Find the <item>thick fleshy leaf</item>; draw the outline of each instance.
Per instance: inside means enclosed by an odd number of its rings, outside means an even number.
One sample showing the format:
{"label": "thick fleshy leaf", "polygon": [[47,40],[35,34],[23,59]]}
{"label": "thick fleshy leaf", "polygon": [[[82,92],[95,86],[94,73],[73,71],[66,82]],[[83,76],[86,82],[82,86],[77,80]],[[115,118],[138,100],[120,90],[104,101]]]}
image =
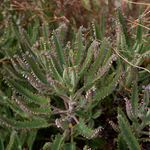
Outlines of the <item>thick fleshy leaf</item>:
{"label": "thick fleshy leaf", "polygon": [[17,91],[24,96],[30,100],[38,104],[39,104],[43,105],[47,103],[48,104],[49,103],[49,99],[47,98],[38,96],[32,93],[26,89],[24,88],[14,81],[8,78],[5,78],[8,83]]}
{"label": "thick fleshy leaf", "polygon": [[133,83],[132,94],[131,100],[132,108],[133,112],[135,116],[137,116],[138,102],[139,98],[138,97],[138,91],[136,83],[135,82]]}
{"label": "thick fleshy leaf", "polygon": [[52,149],[53,150],[59,150],[60,148],[60,146],[65,137],[65,133],[64,135],[59,135],[61,134],[57,135],[53,144]]}
{"label": "thick fleshy leaf", "polygon": [[1,116],[0,115],[0,119],[1,123],[5,124],[7,126],[18,129],[24,129],[28,130],[32,129],[43,128],[50,126],[49,125],[46,121],[46,120],[41,118],[37,119],[34,120],[29,122],[30,121],[23,121],[25,122],[17,121],[16,121],[12,119]]}
{"label": "thick fleshy leaf", "polygon": [[61,46],[57,36],[55,32],[52,33],[54,33],[53,36],[54,34],[54,39],[56,47],[57,53],[61,67],[63,68],[63,65],[67,65],[66,64],[63,54]]}
{"label": "thick fleshy leaf", "polygon": [[136,139],[127,123],[125,122],[124,117],[123,119],[121,115],[119,115],[118,118],[119,125],[123,135],[130,149],[131,150],[141,150],[140,146]]}

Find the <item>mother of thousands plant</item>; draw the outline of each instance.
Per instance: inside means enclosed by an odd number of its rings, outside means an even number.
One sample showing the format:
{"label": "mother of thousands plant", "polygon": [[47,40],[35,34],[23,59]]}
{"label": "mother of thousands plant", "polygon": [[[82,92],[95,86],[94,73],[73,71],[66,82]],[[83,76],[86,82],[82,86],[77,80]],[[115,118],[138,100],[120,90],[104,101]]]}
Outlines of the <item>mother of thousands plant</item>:
{"label": "mother of thousands plant", "polygon": [[[42,128],[46,128],[52,126],[56,126],[61,134],[58,134],[53,142],[46,143],[43,148],[44,150],[48,149],[57,150],[61,148],[64,149],[75,149],[75,139],[79,134],[88,139],[92,139],[97,137],[102,128],[101,126],[95,127],[94,120],[100,116],[101,112],[100,110],[93,109],[99,102],[102,99],[113,91],[121,77],[121,73],[117,74],[113,73],[107,78],[109,82],[105,82],[104,87],[96,88],[95,84],[99,83],[100,79],[107,74],[113,62],[117,60],[117,54],[112,54],[109,58],[110,52],[109,43],[109,39],[105,38],[102,42],[97,42],[96,39],[92,42],[88,43],[82,35],[82,27],[77,31],[76,38],[74,45],[74,49],[72,49],[69,40],[65,46],[65,31],[66,26],[62,25],[52,33],[51,38],[50,36],[47,23],[43,23],[42,30],[38,26],[34,27],[33,33],[28,33],[23,29],[18,28],[12,20],[10,23],[8,22],[5,35],[1,39],[0,43],[4,46],[9,34],[14,34],[17,41],[16,49],[17,52],[14,56],[12,48],[3,48],[6,54],[12,62],[13,67],[5,64],[4,68],[8,71],[9,75],[4,77],[9,86],[13,88],[13,93],[12,100],[5,96],[4,99],[7,104],[14,112],[16,115],[13,119],[0,115],[0,122],[5,125],[14,129],[22,130],[29,130]],[[64,140],[71,140],[71,143],[65,144]],[[88,149],[86,145],[84,149]],[[37,30],[39,34],[36,34]]]}

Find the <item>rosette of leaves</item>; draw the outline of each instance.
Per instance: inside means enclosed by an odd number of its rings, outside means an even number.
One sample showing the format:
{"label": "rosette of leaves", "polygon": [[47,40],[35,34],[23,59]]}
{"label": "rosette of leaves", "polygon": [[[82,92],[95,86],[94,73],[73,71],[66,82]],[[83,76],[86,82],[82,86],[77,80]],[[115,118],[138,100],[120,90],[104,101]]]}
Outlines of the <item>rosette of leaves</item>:
{"label": "rosette of leaves", "polygon": [[[52,125],[56,125],[64,131],[62,136],[65,138],[60,138],[57,135],[55,140],[60,142],[60,147],[65,146],[63,141],[67,137],[71,137],[71,142],[79,134],[88,139],[96,138],[98,135],[102,127],[94,128],[94,119],[100,116],[101,112],[93,111],[93,108],[98,104],[100,100],[111,93],[116,87],[121,75],[113,73],[108,77],[108,82],[105,82],[104,87],[95,88],[95,85],[99,82],[101,78],[107,74],[111,66],[112,62],[117,60],[117,55],[114,54],[110,56],[110,52],[108,40],[110,39],[106,38],[100,43],[95,40],[91,43],[87,43],[82,34],[82,28],[79,29],[76,35],[76,39],[74,45],[74,49],[72,49],[69,41],[65,46],[65,25],[61,25],[58,29],[54,31],[51,37],[49,32],[48,25],[44,22],[41,32],[39,27],[36,28],[31,35],[30,31],[28,36],[27,32],[23,29],[18,29],[15,23],[11,22],[10,24],[11,30],[18,42],[19,51],[14,56],[9,49],[4,49],[6,54],[12,62],[12,66],[5,64],[4,67],[8,72],[8,76],[5,76],[5,79],[8,84],[13,90],[12,100],[6,97],[5,100],[7,104],[16,114],[20,116],[19,122],[15,118],[9,119],[1,114],[0,118],[1,122],[7,126],[17,129],[22,129],[26,130],[44,128],[48,127]],[[61,118],[54,117],[59,114]],[[54,148],[55,143],[51,145]],[[38,30],[38,34],[36,34],[36,30]],[[90,116],[86,118],[88,114]],[[33,35],[32,38],[29,37]],[[50,116],[52,116],[52,120]]]}
{"label": "rosette of leaves", "polygon": [[126,97],[125,99],[126,107],[126,112],[128,117],[132,123],[131,125],[123,111],[119,108],[118,109],[118,121],[119,125],[114,124],[111,120],[110,123],[114,129],[116,131],[120,133],[118,137],[118,143],[119,149],[128,149],[129,146],[130,150],[138,149],[140,150],[140,143],[145,142],[149,142],[150,140],[149,135],[150,137],[149,129],[150,121],[149,117],[150,113],[149,106],[149,95],[147,90],[144,91],[144,97],[140,102],[138,95],[138,91],[136,83],[134,82],[132,89],[132,93],[131,98],[129,101]]}
{"label": "rosette of leaves", "polygon": [[[138,23],[137,28],[132,30],[128,28],[130,27],[131,29],[133,25],[134,27],[134,24],[130,26],[127,24],[129,23],[126,18],[122,13],[120,9],[118,7],[117,12],[117,19],[115,20],[116,26],[116,34],[117,38],[116,40],[117,46],[117,50],[116,48],[117,53],[121,55],[123,57],[122,58],[118,59],[117,62],[118,63],[117,72],[124,71],[122,72],[126,72],[125,83],[121,83],[123,84],[127,87],[129,88],[131,85],[133,80],[136,81],[141,82],[141,86],[143,83],[145,84],[150,82],[149,81],[150,73],[145,70],[140,69],[137,67],[141,67],[143,64],[144,60],[149,59],[150,55],[149,47],[150,39],[148,36],[142,36],[149,32],[149,30],[144,31],[142,26],[144,25],[142,16],[140,16],[137,23]],[[149,66],[144,67],[149,70]],[[146,83],[145,82],[146,78],[147,79]],[[124,58],[124,60],[122,59],[123,58]]]}

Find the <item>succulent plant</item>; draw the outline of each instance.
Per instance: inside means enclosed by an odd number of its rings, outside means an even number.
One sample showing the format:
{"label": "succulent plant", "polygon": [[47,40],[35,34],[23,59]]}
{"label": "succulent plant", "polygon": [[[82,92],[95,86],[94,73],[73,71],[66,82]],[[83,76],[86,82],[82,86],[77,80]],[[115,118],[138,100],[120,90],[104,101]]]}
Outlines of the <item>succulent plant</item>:
{"label": "succulent plant", "polygon": [[[128,27],[128,23],[125,17],[119,8],[117,10],[117,16],[115,21],[116,39],[110,38],[105,38],[104,25],[104,14],[102,13],[101,23],[100,28],[95,19],[87,30],[83,26],[77,30],[69,27],[64,23],[60,24],[56,30],[50,30],[53,25],[46,22],[47,18],[41,26],[41,20],[36,16],[33,23],[29,24],[23,28],[16,23],[15,17],[10,15],[7,20],[4,34],[0,39],[0,52],[5,57],[1,59],[8,60],[3,64],[2,75],[9,88],[0,91],[0,136],[0,145],[1,149],[21,149],[27,146],[30,150],[34,147],[33,144],[38,140],[40,129],[45,132],[50,131],[49,141],[44,144],[43,150],[69,150],[81,149],[85,150],[96,149],[103,149],[108,142],[100,133],[107,134],[106,127],[111,118],[111,114],[119,105],[118,112],[118,125],[111,121],[109,122],[118,134],[117,140],[119,149],[142,149],[141,143],[149,141],[149,82],[150,70],[149,65],[144,68],[144,61],[148,59],[150,55],[149,46],[150,41],[148,36],[143,36],[144,32],[149,33],[143,29],[143,17],[139,16],[137,29],[132,33]],[[122,108],[120,97],[116,92],[120,93],[124,97],[126,109],[126,113],[123,112],[124,108]],[[144,96],[138,93],[137,84],[139,87],[139,92],[144,88]],[[80,146],[79,139],[83,140],[85,145]],[[43,14],[50,15],[49,10],[45,10]],[[111,108],[110,102],[118,106]],[[40,5],[45,8],[44,3],[41,1]],[[106,121],[101,119],[107,115]],[[125,90],[132,91],[132,95],[131,94]],[[67,36],[69,30],[71,36]],[[140,101],[138,94],[142,97]],[[109,112],[105,111],[110,108]],[[130,88],[133,83],[132,90]],[[120,86],[117,86],[119,82]],[[120,101],[116,101],[118,98]],[[118,88],[115,92],[116,87]]]}
{"label": "succulent plant", "polygon": [[[17,53],[13,54],[11,50],[5,47],[3,49],[10,60],[11,60],[13,67],[9,65],[5,64],[4,67],[10,75],[4,77],[7,84],[12,87],[13,91],[12,99],[5,97],[4,99],[8,106],[13,110],[16,115],[16,119],[9,119],[1,114],[0,118],[1,122],[7,126],[18,130],[22,129],[27,130],[45,128],[55,125],[62,130],[64,130],[63,135],[56,135],[56,143],[50,144],[54,150],[55,145],[68,146],[63,144],[64,139],[70,135],[72,143],[74,134],[80,134],[89,140],[97,137],[102,128],[101,126],[94,129],[94,120],[101,115],[101,109],[93,114],[92,110],[99,102],[103,98],[112,93],[121,77],[121,73],[116,74],[112,73],[108,79],[112,82],[106,82],[103,88],[97,86],[102,77],[106,76],[113,62],[117,60],[117,54],[112,54],[109,58],[107,55],[111,49],[109,47],[109,39],[106,38],[101,42],[96,41],[97,36],[93,42],[87,43],[82,34],[82,27],[77,31],[76,38],[74,45],[74,49],[72,49],[69,40],[65,46],[63,36],[64,35],[66,26],[62,25],[52,33],[51,37],[48,29],[48,24],[43,23],[42,28],[42,32],[38,29],[39,40],[37,42],[38,37],[34,32],[32,40],[24,29],[18,29],[16,25],[10,20],[6,32],[7,36],[7,30],[15,35],[15,39],[18,41],[17,48]],[[61,117],[54,117],[59,114]],[[96,34],[99,32],[95,30]]]}

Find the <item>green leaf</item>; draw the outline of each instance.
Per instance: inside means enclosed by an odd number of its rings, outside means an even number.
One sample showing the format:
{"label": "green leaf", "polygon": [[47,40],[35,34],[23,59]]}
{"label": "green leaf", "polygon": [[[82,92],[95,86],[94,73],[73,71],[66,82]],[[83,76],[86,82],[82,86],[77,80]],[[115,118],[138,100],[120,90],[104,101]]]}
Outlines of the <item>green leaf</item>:
{"label": "green leaf", "polygon": [[30,150],[32,150],[33,145],[37,134],[37,130],[31,130],[33,131],[28,131],[27,144],[27,145],[29,149]]}
{"label": "green leaf", "polygon": [[32,35],[32,29],[34,28],[30,27],[33,25],[29,24],[27,26],[27,31],[31,39]]}
{"label": "green leaf", "polygon": [[88,108],[87,113],[88,117],[91,118],[92,114],[91,110],[89,109]]}
{"label": "green leaf", "polygon": [[94,124],[94,120],[92,119],[90,119],[88,125],[89,128],[93,128]]}
{"label": "green leaf", "polygon": [[15,142],[14,140],[15,146],[15,148],[18,150],[22,150],[22,146],[19,138],[16,132]]}
{"label": "green leaf", "polygon": [[11,150],[13,147],[15,139],[16,133],[17,135],[16,131],[12,131],[10,138],[9,144],[7,145],[6,150]]}
{"label": "green leaf", "polygon": [[22,70],[30,72],[30,69],[27,69],[27,68],[24,62],[20,56],[18,55],[13,55],[17,57],[17,60]]}
{"label": "green leaf", "polygon": [[59,73],[58,72],[56,67],[54,66],[58,64],[54,63],[53,59],[51,59],[53,58],[49,59],[50,66],[53,73],[53,75],[55,79],[56,80],[60,82],[62,82],[62,79]]}
{"label": "green leaf", "polygon": [[46,84],[47,82],[47,80],[38,67],[35,62],[32,58],[26,55],[24,55],[25,58],[28,62],[34,73],[37,77],[39,79],[44,83]]}
{"label": "green leaf", "polygon": [[106,45],[107,44],[108,38],[104,41],[103,45],[102,45],[98,55],[95,61],[94,62],[93,66],[89,69],[91,70],[88,70],[88,74],[87,72],[86,76],[90,76],[94,73],[98,66],[101,60],[102,56],[104,53]]}
{"label": "green leaf", "polygon": [[[22,38],[18,30],[17,24],[16,26],[14,23],[11,25],[11,28],[17,40],[20,41]],[[13,18],[13,17],[12,16],[12,18]]]}
{"label": "green leaf", "polygon": [[54,39],[55,43],[58,56],[61,67],[63,68],[63,65],[67,65],[66,64],[63,54],[61,46],[57,36],[55,32],[52,33],[54,33],[53,36],[54,34]]}
{"label": "green leaf", "polygon": [[89,47],[85,61],[84,60],[83,64],[80,69],[79,73],[79,77],[83,77],[81,76],[86,72],[90,65],[92,60],[93,50],[94,43],[93,45],[92,43],[90,47]]}
{"label": "green leaf", "polygon": [[49,34],[47,27],[46,22],[44,22],[44,28],[43,26],[44,30],[44,38],[46,42],[47,40],[48,42],[49,38],[48,32]]}
{"label": "green leaf", "polygon": [[121,50],[124,50],[122,51],[121,51],[124,56],[129,59],[133,58],[132,57],[132,56],[127,46],[125,37],[124,33],[121,33]]}
{"label": "green leaf", "polygon": [[3,123],[8,126],[13,127],[17,129],[27,129],[27,130],[39,128],[44,128],[49,126],[49,124],[44,120],[46,119],[39,118],[41,119],[36,119],[32,121],[28,122],[30,121],[23,121],[25,122],[18,121],[8,118],[1,116],[0,115],[0,119],[1,123]]}
{"label": "green leaf", "polygon": [[118,107],[118,114],[120,117],[121,115],[123,119],[124,118],[125,121],[128,126],[130,126],[130,124],[126,116],[122,110]]}
{"label": "green leaf", "polygon": [[51,150],[51,143],[50,142],[46,142],[43,147],[43,150]]}
{"label": "green leaf", "polygon": [[119,20],[121,24],[123,27],[123,31],[125,35],[125,42],[126,42],[129,47],[131,42],[131,37],[128,33],[126,24],[121,11],[119,7],[118,8]]}
{"label": "green leaf", "polygon": [[101,68],[99,70],[96,74],[97,75],[89,76],[91,77],[86,76],[85,81],[85,87],[86,85],[89,86],[93,86],[93,82],[94,84],[100,80],[103,75],[104,77],[104,75],[109,69],[113,61],[115,61],[117,59],[115,54],[111,55],[111,56],[105,65]]}
{"label": "green leaf", "polygon": [[19,25],[18,27],[16,20],[15,21],[14,16],[11,16],[11,20],[14,26],[15,26],[18,31],[19,27]]}
{"label": "green leaf", "polygon": [[142,18],[141,17],[139,23],[140,25],[139,24],[138,26],[136,40],[137,38],[139,44],[140,43],[142,42],[142,37],[143,27],[141,26],[139,26],[143,24],[142,22]]}
{"label": "green leaf", "polygon": [[148,48],[150,45],[150,37],[149,37],[146,43],[145,47]]}
{"label": "green leaf", "polygon": [[117,24],[117,29],[118,27],[119,31],[117,31],[116,35],[117,33],[117,50],[121,50],[122,49],[121,46],[121,36],[120,29],[121,31],[120,26],[120,24]]}
{"label": "green leaf", "polygon": [[97,22],[94,20],[94,24],[96,37],[98,40],[102,41],[102,36],[101,31],[98,26]]}
{"label": "green leaf", "polygon": [[122,134],[119,134],[118,139],[118,146],[119,150],[128,150],[128,149],[125,139],[124,139]]}
{"label": "green leaf", "polygon": [[44,40],[44,38],[42,36],[40,39],[40,46],[43,52],[44,50],[45,52]]}
{"label": "green leaf", "polygon": [[139,49],[137,49],[139,54],[143,54],[145,50],[144,49],[144,44],[143,41],[140,45]]}
{"label": "green leaf", "polygon": [[58,134],[56,137],[52,147],[52,150],[59,150],[60,148],[60,146],[65,137],[65,134],[63,135]]}
{"label": "green leaf", "polygon": [[63,71],[60,65],[54,56],[51,54],[51,58],[52,58],[55,66],[57,70],[61,77],[62,77],[63,73]]}
{"label": "green leaf", "polygon": [[135,72],[134,68],[132,67],[131,66],[131,71],[127,73],[129,74],[126,75],[125,82],[126,87],[130,87],[131,84],[134,78]]}
{"label": "green leaf", "polygon": [[106,80],[104,84],[104,86],[108,86],[111,82],[112,81],[115,74],[114,71],[113,73],[109,75],[109,76]]}
{"label": "green leaf", "polygon": [[108,49],[107,53],[105,57],[105,59],[102,65],[103,66],[106,64],[111,55],[111,51],[112,43]]}
{"label": "green leaf", "polygon": [[24,29],[22,29],[19,31],[23,33],[22,34],[24,37],[25,38],[25,42],[31,47],[33,46],[33,44],[29,36]]}
{"label": "green leaf", "polygon": [[32,30],[33,34],[32,32],[32,38],[31,39],[32,43],[35,43],[37,38],[37,28],[35,26]]}
{"label": "green leaf", "polygon": [[76,150],[76,145],[75,147],[76,143],[69,143],[65,144],[65,145],[63,149],[64,150]]}
{"label": "green leaf", "polygon": [[11,109],[22,116],[27,117],[29,116],[17,105],[13,103],[12,102],[12,101],[5,97],[5,100]]}
{"label": "green leaf", "polygon": [[5,47],[9,48],[10,46],[11,48],[11,45],[14,39],[14,35],[9,35],[9,37],[5,44]]}
{"label": "green leaf", "polygon": [[80,118],[79,122],[80,123],[76,125],[75,128],[77,130],[83,135],[87,137],[91,136],[94,132],[94,131],[90,129],[85,125],[84,121],[85,120]]}
{"label": "green leaf", "polygon": [[113,121],[109,121],[109,123],[116,132],[120,133],[120,130],[119,125],[115,124]]}
{"label": "green leaf", "polygon": [[150,110],[148,110],[146,114],[142,120],[142,124],[140,125],[140,129],[143,129],[145,126],[150,124],[149,122],[150,120]]}
{"label": "green leaf", "polygon": [[5,102],[4,98],[6,97],[4,93],[4,91],[3,93],[0,89],[0,103],[4,104]]}
{"label": "green leaf", "polygon": [[0,150],[4,150],[4,147],[3,142],[1,136],[0,138]]}
{"label": "green leaf", "polygon": [[84,118],[88,118],[89,116],[82,111],[75,111],[76,115],[78,115],[80,117]]}
{"label": "green leaf", "polygon": [[6,43],[10,36],[10,29],[9,24],[9,20],[7,18],[6,27],[4,33],[4,34],[0,39],[0,46],[4,45]]}
{"label": "green leaf", "polygon": [[132,94],[131,100],[132,108],[133,112],[135,116],[138,116],[136,110],[137,112],[138,106],[138,102],[139,100],[138,95],[138,91],[137,87],[136,82],[133,83]]}
{"label": "green leaf", "polygon": [[27,130],[21,130],[20,134],[19,139],[22,145],[25,143],[27,136],[26,137],[27,133]]}
{"label": "green leaf", "polygon": [[132,48],[132,52],[134,52],[137,48],[138,44],[139,46],[138,42],[135,42],[135,43]]}
{"label": "green leaf", "polygon": [[65,66],[64,65],[63,77],[63,81],[65,85],[67,85],[71,86],[71,79],[69,75],[69,68]]}
{"label": "green leaf", "polygon": [[75,65],[78,65],[79,63],[79,61],[81,56],[82,44],[82,40],[81,31],[81,27],[78,32],[78,49],[76,58]]}
{"label": "green leaf", "polygon": [[106,87],[97,93],[95,94],[94,101],[97,100],[99,100],[103,98],[107,95],[112,93],[113,90],[115,90],[115,88],[121,74],[120,72],[117,76],[116,74],[116,76],[110,84]]}
{"label": "green leaf", "polygon": [[98,118],[101,114],[102,112],[100,109],[99,111],[95,113],[92,117],[94,119]]}
{"label": "green leaf", "polygon": [[14,81],[8,78],[5,78],[6,80],[14,89],[27,98],[36,103],[43,105],[46,103],[47,103],[48,105],[49,101],[47,98],[38,96],[32,93],[26,89],[24,88]]}
{"label": "green leaf", "polygon": [[132,107],[131,101],[125,98],[124,100],[126,101],[126,112],[128,116],[128,118],[132,121],[137,123],[138,122],[138,118],[134,115]]}
{"label": "green leaf", "polygon": [[131,130],[137,140],[139,138],[138,127],[139,126],[135,123],[133,123],[131,127]]}
{"label": "green leaf", "polygon": [[76,137],[80,134],[79,133],[78,131],[74,131],[72,135],[70,136],[74,137]]}
{"label": "green leaf", "polygon": [[[100,138],[97,138],[93,140],[89,140],[87,141],[89,146],[92,150],[99,150],[103,149],[108,150],[107,146],[108,145],[104,146],[107,141],[108,140],[104,140]],[[89,150],[87,149],[89,148],[85,149],[85,150]],[[102,149],[102,147],[103,147],[103,148]]]}
{"label": "green leaf", "polygon": [[118,119],[119,125],[123,135],[130,149],[131,150],[141,150],[140,146],[132,132],[130,128],[126,123],[124,119],[120,114],[118,117]]}
{"label": "green leaf", "polygon": [[27,80],[23,77],[10,66],[8,65],[4,65],[4,67],[13,78],[19,81],[23,82],[27,82]]}

